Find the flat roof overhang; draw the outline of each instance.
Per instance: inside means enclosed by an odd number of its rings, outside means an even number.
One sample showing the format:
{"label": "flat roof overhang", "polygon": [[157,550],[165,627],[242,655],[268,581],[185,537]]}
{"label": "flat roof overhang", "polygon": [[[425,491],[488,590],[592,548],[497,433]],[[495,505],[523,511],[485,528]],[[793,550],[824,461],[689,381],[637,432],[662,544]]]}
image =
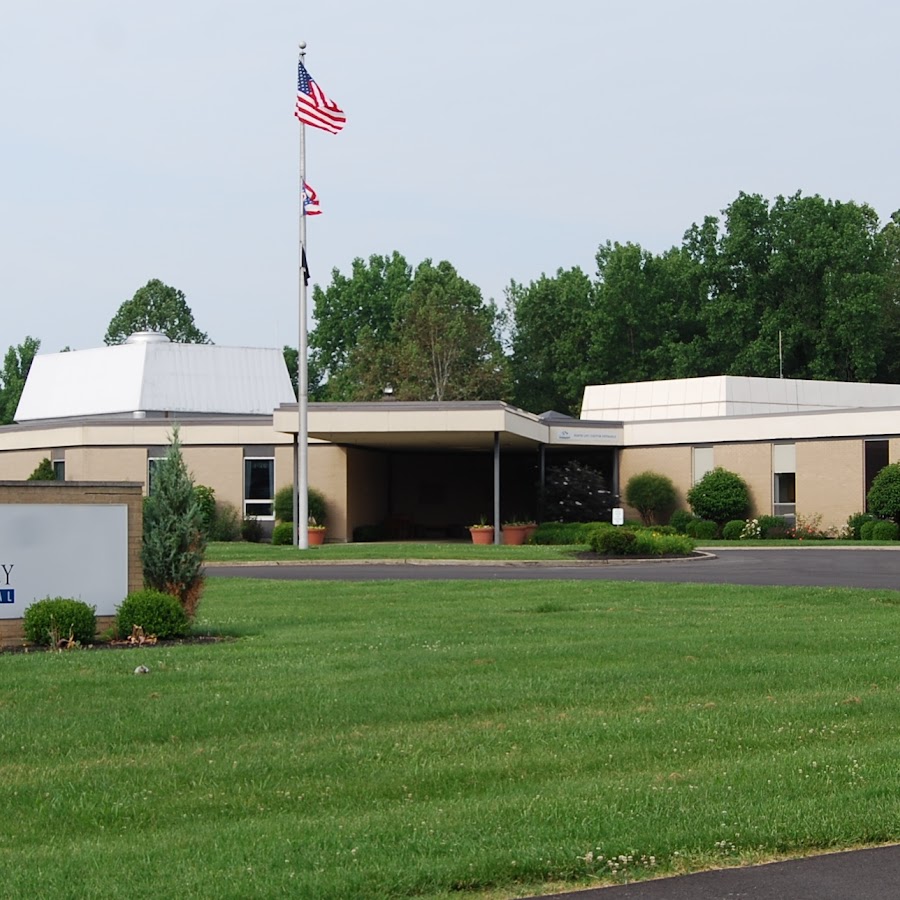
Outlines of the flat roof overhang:
{"label": "flat roof overhang", "polygon": [[[559,420],[545,421],[540,417],[499,401],[408,402],[387,400],[364,403],[310,403],[308,407],[307,428],[310,438],[341,445],[373,449],[420,451],[484,452],[493,450],[496,434],[501,450],[525,451],[536,450],[541,446],[566,442],[583,446],[598,446],[589,436],[593,423],[579,422],[579,436],[569,441],[558,441]],[[274,430],[296,435],[299,428],[297,404],[282,404],[274,413]],[[621,424],[602,426],[603,446],[621,446]]]}

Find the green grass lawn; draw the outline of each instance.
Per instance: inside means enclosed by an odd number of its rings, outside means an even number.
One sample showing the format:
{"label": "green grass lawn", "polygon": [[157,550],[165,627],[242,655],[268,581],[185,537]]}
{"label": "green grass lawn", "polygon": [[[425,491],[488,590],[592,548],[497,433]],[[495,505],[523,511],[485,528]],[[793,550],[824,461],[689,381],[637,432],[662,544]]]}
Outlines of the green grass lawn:
{"label": "green grass lawn", "polygon": [[587,545],[552,546],[532,545],[515,546],[497,545],[474,545],[468,542],[393,542],[332,544],[301,550],[294,547],[264,543],[235,542],[231,543],[210,543],[205,559],[210,562],[272,561],[311,561],[388,560],[401,561],[406,559],[459,560],[519,560],[523,561],[572,559],[577,551],[588,549]]}
{"label": "green grass lawn", "polygon": [[900,743],[900,592],[569,582],[295,583],[215,579],[201,602],[199,628],[232,636],[227,643],[134,649],[0,655],[0,809],[0,895],[12,897],[298,897],[322,899],[518,897],[528,893],[900,839],[897,747]]}

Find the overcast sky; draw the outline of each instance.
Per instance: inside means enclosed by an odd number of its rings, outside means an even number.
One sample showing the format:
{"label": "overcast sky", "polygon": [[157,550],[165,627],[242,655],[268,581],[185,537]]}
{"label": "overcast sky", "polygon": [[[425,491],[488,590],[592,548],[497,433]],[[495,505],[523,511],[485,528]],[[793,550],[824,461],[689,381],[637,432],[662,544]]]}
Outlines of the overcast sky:
{"label": "overcast sky", "polygon": [[421,0],[254,0],[4,0],[0,6],[0,229],[2,304],[0,351],[30,335],[42,339],[42,352],[97,347],[119,305],[152,277],[184,290],[198,326],[218,344],[276,347],[297,342],[298,124],[293,115],[298,40],[308,41],[306,68],[349,117],[339,136],[307,128],[307,174],[325,213],[309,221],[309,261],[314,282],[326,285],[334,266],[347,273],[354,257],[399,250],[411,262],[447,259],[488,298],[502,299],[504,286],[577,265],[593,274],[595,249],[606,240],[636,242],[657,253],[679,243],[689,225],[719,211],[743,191],[773,197],[797,192],[869,203],[884,221],[900,206],[896,52],[900,5],[878,0],[468,0],[442,4]]}

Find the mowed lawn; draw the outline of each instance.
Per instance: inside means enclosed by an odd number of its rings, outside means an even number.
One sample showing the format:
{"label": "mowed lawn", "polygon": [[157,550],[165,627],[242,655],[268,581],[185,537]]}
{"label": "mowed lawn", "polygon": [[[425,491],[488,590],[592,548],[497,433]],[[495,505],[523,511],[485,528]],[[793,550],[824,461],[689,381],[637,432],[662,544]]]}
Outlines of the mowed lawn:
{"label": "mowed lawn", "polygon": [[508,897],[827,849],[900,840],[900,592],[569,582],[297,583],[212,579],[200,607],[201,629],[229,635],[227,643],[136,649],[0,655],[0,896],[16,897],[387,898]]}

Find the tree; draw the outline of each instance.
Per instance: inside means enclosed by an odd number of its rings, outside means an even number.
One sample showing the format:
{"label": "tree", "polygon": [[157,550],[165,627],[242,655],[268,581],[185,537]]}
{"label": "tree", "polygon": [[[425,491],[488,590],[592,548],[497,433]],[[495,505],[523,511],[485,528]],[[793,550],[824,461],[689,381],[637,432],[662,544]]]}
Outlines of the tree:
{"label": "tree", "polygon": [[390,257],[371,256],[368,262],[354,260],[352,277],[346,278],[335,269],[331,286],[314,294],[317,324],[310,338],[310,373],[324,383],[316,399],[337,400],[370,400],[383,398],[385,387],[392,386],[394,398],[407,400],[498,399],[508,392],[507,364],[498,335],[499,314],[493,303],[484,303],[479,288],[459,276],[449,261],[435,265],[427,259],[417,267],[414,277],[405,259],[397,251]]}
{"label": "tree", "polygon": [[27,481],[51,481],[55,480],[55,474],[51,460],[45,457],[28,477]]}
{"label": "tree", "polygon": [[750,505],[750,498],[747,486],[743,479],[735,473],[720,467],[716,467],[701,478],[687,493],[687,499],[694,514],[702,519],[713,521],[720,526],[730,520],[743,518],[747,515]]}
{"label": "tree", "polygon": [[553,277],[544,275],[526,286],[512,281],[506,291],[506,299],[512,322],[510,369],[513,382],[513,402],[521,408],[538,413],[553,410],[572,415],[579,413],[584,386],[594,378],[597,368],[592,362],[595,336],[599,321],[595,303],[595,285],[579,267],[568,270],[559,269]]}
{"label": "tree", "polygon": [[508,394],[508,375],[507,364],[497,332],[497,308],[491,303],[485,305],[479,288],[461,277],[449,262],[443,260],[435,266],[429,259],[418,266],[408,295],[398,305],[398,317],[394,327],[396,338],[396,358],[392,367],[396,376],[393,382],[397,399],[422,400],[460,400],[499,399]]}
{"label": "tree", "polygon": [[658,522],[659,516],[674,507],[677,499],[676,489],[671,479],[664,475],[649,471],[633,475],[626,484],[625,497],[626,502],[640,513],[642,522],[646,525],[651,525]]}
{"label": "tree", "polygon": [[156,467],[152,493],[145,499],[142,559],[146,586],[178,597],[189,619],[194,618],[202,591],[204,579],[202,569],[207,539],[202,509],[194,489],[193,480],[182,459],[178,425],[173,427],[167,456]]}
{"label": "tree", "polygon": [[322,383],[321,398],[333,401],[361,399],[357,394],[356,372],[351,372],[351,358],[361,343],[365,343],[370,353],[393,343],[398,303],[407,296],[412,284],[412,269],[403,256],[395,251],[389,256],[371,255],[367,262],[361,258],[353,259],[350,276],[344,276],[336,269],[332,270],[332,283],[325,289],[316,286],[313,291],[313,302],[316,324],[309,337],[310,356],[309,360],[310,372],[317,372],[317,384]]}
{"label": "tree", "polygon": [[183,292],[167,285],[157,279],[152,279],[143,287],[137,290],[132,299],[124,301],[109,324],[104,340],[107,345],[121,344],[133,333],[143,331],[153,331],[165,334],[174,342],[203,344],[210,343],[208,336],[197,328]]}
{"label": "tree", "polygon": [[701,226],[694,225],[685,236],[685,249],[702,270],[704,287],[699,298],[698,316],[702,327],[691,350],[692,374],[727,374],[778,377],[780,342],[785,377],[869,381],[874,378],[887,353],[884,307],[886,260],[884,236],[879,233],[877,215],[868,205],[825,200],[818,196],[805,197],[798,193],[788,198],[780,196],[771,204],[761,196],[742,194],[723,211],[724,222],[709,216]]}
{"label": "tree", "polygon": [[900,463],[894,463],[886,466],[875,476],[867,496],[867,508],[869,513],[884,519],[891,519],[900,524]]}
{"label": "tree", "polygon": [[21,345],[10,346],[4,358],[2,372],[0,372],[0,425],[12,424],[15,419],[15,415],[34,357],[40,347],[40,340],[27,336]]}

